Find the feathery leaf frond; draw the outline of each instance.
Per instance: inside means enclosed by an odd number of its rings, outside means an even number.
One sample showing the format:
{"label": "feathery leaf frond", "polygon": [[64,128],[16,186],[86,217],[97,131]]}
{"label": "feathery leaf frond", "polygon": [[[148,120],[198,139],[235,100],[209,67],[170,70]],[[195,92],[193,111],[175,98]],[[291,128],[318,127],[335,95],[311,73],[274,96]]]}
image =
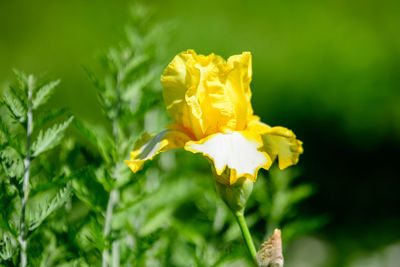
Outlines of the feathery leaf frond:
{"label": "feathery leaf frond", "polygon": [[26,108],[20,100],[21,99],[17,98],[11,90],[9,90],[4,93],[3,98],[3,102],[7,107],[15,118],[15,119],[21,123],[24,123],[26,119]]}
{"label": "feathery leaf frond", "polygon": [[22,178],[24,171],[24,165],[23,160],[18,152],[13,148],[9,146],[8,146],[4,149],[0,150],[0,154],[1,164],[6,175],[11,178],[15,178],[19,180]]}
{"label": "feathery leaf frond", "polygon": [[55,87],[60,83],[60,80],[56,80],[45,84],[37,90],[36,94],[34,96],[32,101],[33,107],[34,110],[38,108],[41,105],[46,103],[51,95],[54,91]]}
{"label": "feathery leaf frond", "polygon": [[41,130],[38,136],[36,141],[33,143],[32,148],[33,153],[31,154],[35,157],[44,152],[56,146],[61,140],[63,136],[65,131],[73,120],[73,116],[71,116],[68,120],[61,124],[55,125],[51,128],[44,131]]}
{"label": "feathery leaf frond", "polygon": [[51,201],[45,201],[45,203],[34,210],[30,213],[28,226],[30,231],[32,231],[39,227],[42,222],[57,209],[61,207],[71,196],[72,188],[71,184],[67,184],[64,188],[61,189]]}

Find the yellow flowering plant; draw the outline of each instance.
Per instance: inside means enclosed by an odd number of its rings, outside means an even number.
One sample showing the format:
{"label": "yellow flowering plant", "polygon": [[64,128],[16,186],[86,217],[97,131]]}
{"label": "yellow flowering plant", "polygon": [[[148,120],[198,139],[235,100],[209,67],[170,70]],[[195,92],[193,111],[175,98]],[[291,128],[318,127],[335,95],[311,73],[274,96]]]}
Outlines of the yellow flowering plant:
{"label": "yellow flowering plant", "polygon": [[144,134],[140,140],[136,143],[134,149],[130,154],[130,160],[124,160],[133,172],[137,172],[142,168],[145,161],[152,159],[161,152],[178,148],[182,148],[193,153],[202,153],[212,164],[212,169],[217,185],[217,190],[221,197],[229,206],[237,218],[247,245],[254,258],[256,253],[243,216],[244,207],[260,168],[268,170],[277,158],[280,169],[296,164],[300,155],[303,151],[302,144],[291,130],[281,127],[272,127],[260,121],[259,117],[254,115],[251,103],[251,93],[250,84],[252,76],[252,61],[251,54],[247,52],[229,57],[227,61],[214,54],[206,55],[198,55],[194,50],[188,50],[177,55],[166,68],[161,77],[161,83],[164,89],[163,94],[167,110],[174,123],[167,125],[167,129],[156,135]]}

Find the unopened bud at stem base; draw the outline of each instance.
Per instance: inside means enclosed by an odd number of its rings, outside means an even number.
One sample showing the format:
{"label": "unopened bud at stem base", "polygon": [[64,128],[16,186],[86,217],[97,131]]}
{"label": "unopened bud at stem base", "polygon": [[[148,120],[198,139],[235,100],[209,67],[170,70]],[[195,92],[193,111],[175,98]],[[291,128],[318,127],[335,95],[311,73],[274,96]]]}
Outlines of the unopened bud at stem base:
{"label": "unopened bud at stem base", "polygon": [[251,194],[253,187],[253,182],[245,178],[241,178],[235,183],[231,185],[227,185],[217,182],[216,183],[216,187],[217,191],[221,198],[227,205],[235,215],[243,215],[246,204],[248,199]]}

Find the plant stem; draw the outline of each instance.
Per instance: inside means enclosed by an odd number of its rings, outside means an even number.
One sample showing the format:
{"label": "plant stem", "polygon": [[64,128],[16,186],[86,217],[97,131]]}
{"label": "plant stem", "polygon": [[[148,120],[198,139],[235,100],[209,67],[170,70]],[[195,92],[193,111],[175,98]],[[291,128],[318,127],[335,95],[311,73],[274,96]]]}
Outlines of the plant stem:
{"label": "plant stem", "polygon": [[119,267],[120,265],[120,261],[119,248],[119,244],[118,240],[114,240],[112,244],[112,263],[113,267]]}
{"label": "plant stem", "polygon": [[245,220],[243,213],[236,212],[238,213],[234,213],[235,216],[241,230],[244,240],[249,252],[255,263],[257,262],[256,260],[257,252],[254,245],[253,241]]}
{"label": "plant stem", "polygon": [[27,125],[27,147],[26,156],[24,160],[24,173],[22,189],[21,208],[20,229],[20,233],[19,240],[21,247],[21,256],[20,267],[27,267],[27,255],[26,251],[27,247],[27,243],[26,236],[27,238],[26,221],[26,206],[28,198],[29,190],[29,182],[30,172],[29,172],[31,161],[30,149],[31,147],[31,138],[33,127],[32,99],[32,91],[30,87],[28,90],[28,102]]}
{"label": "plant stem", "polygon": [[[108,201],[106,213],[105,222],[103,233],[104,240],[109,237],[111,230],[111,222],[113,214],[114,207],[118,204],[119,200],[119,188],[114,188],[111,192]],[[112,132],[115,144],[118,149],[119,141],[119,119],[121,106],[120,85],[121,81],[121,77],[119,74],[117,78],[116,89],[116,95],[117,99],[116,102],[116,113],[115,117],[112,121]],[[112,241],[112,267],[119,267],[119,245],[117,240]],[[106,267],[109,266],[110,259],[110,253],[108,247],[103,250],[102,257],[102,267]],[[115,179],[117,179],[117,172],[118,158],[114,163],[114,172],[112,176]]]}
{"label": "plant stem", "polygon": [[[119,199],[119,193],[118,189],[113,189],[110,194],[109,200],[108,201],[105,219],[105,224],[103,234],[103,238],[107,239],[111,231],[111,221],[113,213],[113,210],[116,204],[118,203]],[[102,257],[102,265],[103,267],[107,267],[108,265],[110,255],[108,247],[103,250]],[[116,264],[115,263],[115,258],[113,261],[113,266],[120,266]],[[113,251],[113,256],[116,252]]]}

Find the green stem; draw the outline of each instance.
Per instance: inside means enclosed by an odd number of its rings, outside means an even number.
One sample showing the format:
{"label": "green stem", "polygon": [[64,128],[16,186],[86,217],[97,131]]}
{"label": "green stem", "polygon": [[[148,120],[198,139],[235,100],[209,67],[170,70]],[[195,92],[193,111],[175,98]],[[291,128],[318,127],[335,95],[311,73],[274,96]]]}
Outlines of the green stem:
{"label": "green stem", "polygon": [[235,216],[241,230],[243,238],[251,256],[256,264],[257,261],[256,260],[257,252],[254,245],[252,238],[246,223],[243,213],[234,213]]}
{"label": "green stem", "polygon": [[[105,218],[105,222],[103,231],[103,235],[104,239],[108,239],[111,232],[111,223],[115,206],[119,203],[120,193],[118,188],[114,188],[111,192],[109,198]],[[118,72],[116,85],[115,89],[116,95],[116,114],[112,121],[112,132],[114,140],[115,146],[119,148],[119,119],[121,111],[121,96],[120,94],[121,76]],[[110,266],[110,252],[108,246],[103,250],[102,257],[102,267],[112,266],[113,267],[120,267],[120,259],[118,239],[112,242],[112,260]],[[112,176],[116,181],[117,177],[117,171],[119,158],[116,159],[114,159],[114,171]]]}
{"label": "green stem", "polygon": [[33,123],[32,100],[32,79],[30,75],[30,79],[28,91],[28,99],[27,103],[28,107],[27,120],[27,145],[26,156],[24,160],[24,172],[22,188],[21,207],[20,229],[20,233],[19,240],[21,248],[20,257],[20,267],[26,267],[28,263],[27,260],[27,240],[28,228],[26,224],[26,208],[29,192],[30,169],[31,161],[31,156],[30,152],[31,148],[31,139],[33,128]]}

